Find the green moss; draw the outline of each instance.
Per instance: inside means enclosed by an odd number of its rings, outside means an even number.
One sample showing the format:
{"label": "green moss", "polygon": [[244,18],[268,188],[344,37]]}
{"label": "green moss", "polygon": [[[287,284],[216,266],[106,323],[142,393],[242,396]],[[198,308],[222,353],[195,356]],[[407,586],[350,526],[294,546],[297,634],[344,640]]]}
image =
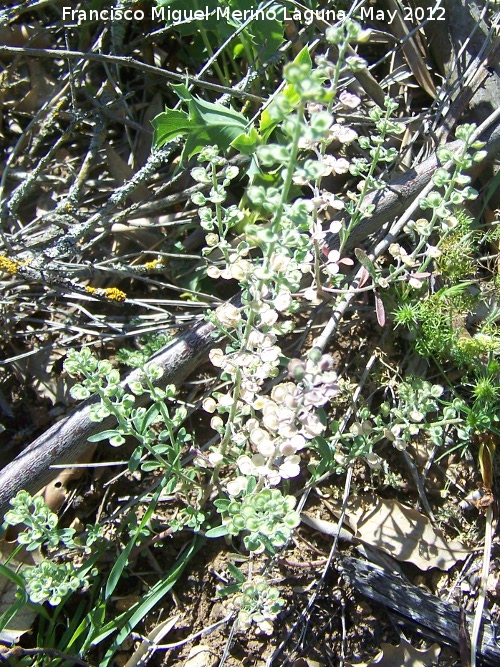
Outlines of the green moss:
{"label": "green moss", "polygon": [[452,287],[444,288],[420,303],[419,309],[420,331],[415,343],[415,350],[423,356],[434,356],[440,361],[455,357],[458,342],[463,337],[468,337],[464,323],[465,317],[470,311],[474,303],[474,298],[468,290],[470,283],[463,283]]}
{"label": "green moss", "polygon": [[474,276],[477,269],[477,264],[474,257],[475,252],[477,248],[478,236],[477,232],[471,231],[471,226],[473,222],[473,218],[461,211],[456,214],[457,225],[454,229],[443,241],[440,246],[441,255],[436,261],[436,267],[443,277],[444,281],[449,284],[454,284],[461,280],[465,280]]}

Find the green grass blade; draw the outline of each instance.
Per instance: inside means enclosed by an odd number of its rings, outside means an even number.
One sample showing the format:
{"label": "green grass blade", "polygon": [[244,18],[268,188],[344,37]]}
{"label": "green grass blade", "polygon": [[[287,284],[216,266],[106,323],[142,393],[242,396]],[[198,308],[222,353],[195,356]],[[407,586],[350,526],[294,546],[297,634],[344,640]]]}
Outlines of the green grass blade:
{"label": "green grass blade", "polygon": [[[204,544],[205,540],[199,536],[195,536],[194,540],[188,548],[180,555],[172,568],[167,575],[154,586],[143,600],[127,612],[128,618],[110,647],[105,654],[104,660],[100,663],[99,667],[107,667],[117,649],[135,627],[156,604],[168,593],[178,580],[187,564],[200,548]],[[103,637],[102,634],[95,638],[93,642],[94,646],[110,633],[106,632]],[[115,619],[114,624],[118,621],[120,619]]]}

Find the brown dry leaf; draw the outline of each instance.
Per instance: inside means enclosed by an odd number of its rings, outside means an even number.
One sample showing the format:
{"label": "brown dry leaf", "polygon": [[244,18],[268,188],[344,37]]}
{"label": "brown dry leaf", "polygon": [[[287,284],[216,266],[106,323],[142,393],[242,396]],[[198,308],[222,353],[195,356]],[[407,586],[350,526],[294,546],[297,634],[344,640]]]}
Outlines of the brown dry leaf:
{"label": "brown dry leaf", "polygon": [[63,470],[59,475],[42,489],[40,493],[43,497],[45,503],[53,512],[57,512],[62,507],[68,496],[67,484],[72,478],[72,472],[76,469],[74,468]]}
{"label": "brown dry leaf", "polygon": [[[24,605],[17,613],[14,617],[0,633],[0,641],[8,645],[17,644],[22,635],[30,631],[33,622],[37,615],[36,611],[27,605]],[[16,595],[17,589],[16,584],[6,577],[0,574],[0,617],[17,601]],[[39,552],[37,551],[27,552],[23,550],[13,559],[9,563],[9,568],[14,571],[18,572],[23,566],[30,565],[35,565]],[[17,543],[10,543],[4,539],[0,541],[0,562],[3,563],[10,557],[14,548],[17,547]]]}
{"label": "brown dry leaf", "polygon": [[192,648],[184,665],[184,667],[212,667],[218,660],[217,656],[213,654],[213,650],[209,646],[201,644]]}
{"label": "brown dry leaf", "polygon": [[141,667],[146,664],[153,655],[155,651],[155,645],[161,642],[164,637],[174,628],[181,615],[177,615],[164,621],[156,626],[141,643],[127,662],[125,667]]}
{"label": "brown dry leaf", "polygon": [[46,348],[12,362],[12,366],[15,370],[17,379],[22,383],[26,383],[31,382],[32,387],[36,390],[38,396],[49,399],[53,405],[60,403],[67,405],[71,402],[68,383],[64,377],[54,369],[64,353],[48,348]]}
{"label": "brown dry leaf", "polygon": [[[111,175],[116,182],[120,185],[131,179],[134,174],[133,170],[121,156],[116,152],[112,146],[107,145],[106,150],[107,164]],[[142,202],[149,197],[149,191],[145,185],[139,185],[130,193],[129,198],[133,203],[138,203]]]}
{"label": "brown dry leaf", "polygon": [[21,111],[25,113],[34,114],[39,110],[42,105],[53,97],[57,83],[46,71],[43,64],[33,59],[28,59],[27,64],[29,69],[31,86],[29,91],[22,100],[16,101],[16,111]]}
{"label": "brown dry leaf", "polygon": [[[30,631],[34,620],[37,615],[36,611],[27,605],[20,609],[15,616],[0,633],[0,642],[9,645],[18,643],[22,635]],[[6,612],[17,600],[16,596],[17,586],[6,578],[0,575],[0,614]]]}
{"label": "brown dry leaf", "polygon": [[[68,467],[61,470],[57,476],[51,482],[41,489],[38,495],[42,495],[46,504],[53,512],[57,512],[62,506],[66,500],[69,494],[68,486],[72,482],[81,478],[86,471],[86,467]],[[89,463],[93,458],[97,445],[97,443],[86,450],[82,456],[78,458],[77,463],[82,464]]]}
{"label": "brown dry leaf", "polygon": [[164,105],[162,96],[158,91],[152,99],[145,110],[142,122],[142,126],[146,131],[142,133],[139,133],[137,144],[134,152],[135,164],[135,168],[137,169],[143,166],[146,162],[151,153],[152,135],[152,126],[151,121],[160,113],[164,111]]}
{"label": "brown dry leaf", "polygon": [[356,537],[365,543],[376,547],[401,561],[411,562],[422,570],[427,570],[433,567],[448,571],[458,561],[465,559],[472,551],[456,540],[447,542],[439,531],[432,526],[428,518],[417,511],[393,500],[385,500],[372,496],[354,500],[349,506],[349,517],[356,530]]}
{"label": "brown dry leaf", "polygon": [[28,45],[31,48],[49,48],[54,45],[47,31],[44,32],[42,24],[38,23],[28,24],[4,25],[0,26],[0,44],[7,46],[20,47]]}
{"label": "brown dry leaf", "polygon": [[416,40],[414,36],[408,38],[409,31],[402,14],[399,4],[396,0],[387,0],[387,6],[391,13],[395,11],[392,27],[393,34],[397,39],[401,41],[401,47],[409,66],[415,78],[422,88],[434,99],[437,93],[434,83],[424,60],[417,46]]}
{"label": "brown dry leaf", "polygon": [[368,663],[356,664],[346,663],[346,667],[428,667],[437,663],[441,649],[437,644],[433,644],[428,650],[418,650],[404,640],[397,646],[385,643],[381,644],[381,652],[376,658]]}

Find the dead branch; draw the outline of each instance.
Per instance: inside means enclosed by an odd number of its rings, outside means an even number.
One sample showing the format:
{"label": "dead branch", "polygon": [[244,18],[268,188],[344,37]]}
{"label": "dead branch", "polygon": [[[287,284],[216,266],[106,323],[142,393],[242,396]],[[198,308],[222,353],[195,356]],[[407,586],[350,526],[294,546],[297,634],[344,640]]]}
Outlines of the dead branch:
{"label": "dead branch", "polygon": [[[94,395],[82,403],[66,417],[55,424],[32,443],[15,459],[0,472],[0,513],[2,517],[9,507],[9,500],[24,488],[34,494],[56,476],[58,471],[50,467],[56,464],[74,463],[89,447],[88,437],[97,432],[111,428],[116,424],[113,416],[100,423],[91,422],[89,418],[90,407],[98,401],[98,397]],[[207,358],[209,350],[217,343],[216,328],[211,324],[202,322],[189,329],[149,359],[164,368],[164,375],[157,384],[164,387],[169,384],[179,384]],[[130,380],[138,379],[140,371],[135,370],[121,384],[125,387]],[[141,405],[141,397],[137,397],[137,406]]]}
{"label": "dead branch", "polygon": [[[406,622],[415,627],[426,636],[433,640],[450,645],[458,648],[460,632],[460,609],[451,603],[443,601],[419,587],[412,585],[394,573],[387,572],[377,566],[349,557],[341,557],[340,568],[343,578],[363,595],[385,606]],[[497,666],[500,661],[500,649],[495,642],[495,633],[487,617],[483,617],[483,631],[480,649],[478,646],[478,657],[487,665]],[[472,628],[472,617],[467,615],[467,624]]]}
{"label": "dead branch", "polygon": [[[118,56],[99,53],[75,51],[59,49],[49,49],[6,46],[0,46],[0,55],[19,56],[27,56],[35,58],[48,58],[69,59],[81,61],[92,61],[117,65],[136,69],[144,73],[184,83],[187,78],[182,74],[141,62],[131,57],[125,56]],[[190,77],[190,84],[220,93],[254,101],[260,103],[264,101],[261,97],[234,88],[230,88],[207,81],[202,81],[195,77]]]}

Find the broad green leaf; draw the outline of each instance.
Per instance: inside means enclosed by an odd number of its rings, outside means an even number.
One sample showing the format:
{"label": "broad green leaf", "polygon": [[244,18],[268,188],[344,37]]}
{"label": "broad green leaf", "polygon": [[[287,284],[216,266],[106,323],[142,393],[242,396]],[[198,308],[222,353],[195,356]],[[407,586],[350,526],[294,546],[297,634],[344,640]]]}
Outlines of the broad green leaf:
{"label": "broad green leaf", "polygon": [[[156,0],[156,4],[161,7],[169,8],[171,12],[188,9],[206,12],[203,20],[184,21],[176,24],[174,29],[181,35],[194,35],[189,48],[189,55],[193,61],[206,57],[206,39],[210,41],[214,49],[227,40],[229,52],[233,58],[247,57],[255,66],[255,62],[262,64],[274,57],[284,40],[283,9],[278,3],[268,9],[276,10],[277,16],[276,21],[270,18],[263,20],[256,16],[255,20],[248,20],[248,12],[257,10],[255,0],[229,0],[224,4],[217,0],[195,0],[188,5],[184,0]],[[240,20],[236,19],[237,11],[243,12]],[[200,30],[204,30],[205,40],[200,37]],[[167,19],[167,11],[164,18]]]}
{"label": "broad green leaf", "polygon": [[180,100],[188,104],[192,100],[192,96],[187,87],[186,84],[172,84],[171,86],[174,91]]}
{"label": "broad green leaf", "polygon": [[235,128],[231,131],[238,131],[234,138],[240,133],[245,131],[248,124],[247,119],[240,113],[228,107],[223,106],[217,103],[207,102],[198,98],[193,97],[189,105],[189,109],[192,114],[205,123],[208,128],[223,127]]}
{"label": "broad green leaf", "polygon": [[231,146],[237,150],[241,154],[246,155],[250,155],[254,153],[257,146],[261,143],[261,139],[259,134],[256,129],[252,127],[248,134],[240,134],[236,139],[231,142]]}
{"label": "broad green leaf", "polygon": [[188,134],[182,155],[182,160],[190,159],[194,155],[198,154],[205,146],[216,143],[221,148],[217,142],[212,140],[207,132],[200,128],[201,129],[194,129]]}
{"label": "broad green leaf", "polygon": [[[253,50],[259,62],[263,63],[275,56],[279,48],[283,42],[284,26],[283,22],[284,16],[284,8],[277,3],[268,9],[276,11],[277,19],[266,18],[266,20],[262,20],[257,17],[248,24],[239,37],[243,47],[246,36],[250,37]],[[238,21],[234,19],[236,10],[243,12],[242,17],[251,16],[247,12],[258,9],[254,0],[230,0],[230,5],[232,10],[228,14],[228,24],[239,30],[245,21]]]}
{"label": "broad green leaf", "polygon": [[[188,107],[188,113],[168,109],[153,119],[152,123],[155,130],[153,142],[156,147],[160,147],[169,141],[180,135],[187,135],[182,157],[189,158],[198,153],[207,145],[215,144],[223,151],[227,150],[241,135],[246,135],[248,128],[248,121],[241,113],[217,103],[208,102],[192,96],[184,84],[171,86],[182,102],[186,103]],[[249,135],[247,145],[256,140],[254,135]]]}
{"label": "broad green leaf", "polygon": [[294,64],[299,65],[307,65],[312,70],[312,60],[307,46],[305,46],[297,55],[293,62]]}
{"label": "broad green leaf", "polygon": [[166,109],[166,111],[158,115],[151,121],[154,129],[153,143],[155,147],[159,148],[179,135],[188,132],[191,126],[187,113],[182,111]]}
{"label": "broad green leaf", "polygon": [[[205,33],[210,32],[211,37],[217,35],[218,45],[230,38],[234,32],[234,28],[228,24],[224,18],[217,14],[217,9],[222,6],[219,0],[193,0],[188,3],[184,0],[156,0],[156,4],[160,7],[170,8],[171,12],[171,20],[169,23],[167,11],[165,14],[166,24],[171,26],[175,21],[175,31],[182,36],[193,35],[193,44],[189,46],[189,55],[195,63],[206,56],[206,46],[200,35],[202,29]],[[206,17],[202,20],[184,21],[179,22],[175,20],[173,12],[186,9],[199,10],[204,11]],[[214,43],[216,39],[210,41]]]}

